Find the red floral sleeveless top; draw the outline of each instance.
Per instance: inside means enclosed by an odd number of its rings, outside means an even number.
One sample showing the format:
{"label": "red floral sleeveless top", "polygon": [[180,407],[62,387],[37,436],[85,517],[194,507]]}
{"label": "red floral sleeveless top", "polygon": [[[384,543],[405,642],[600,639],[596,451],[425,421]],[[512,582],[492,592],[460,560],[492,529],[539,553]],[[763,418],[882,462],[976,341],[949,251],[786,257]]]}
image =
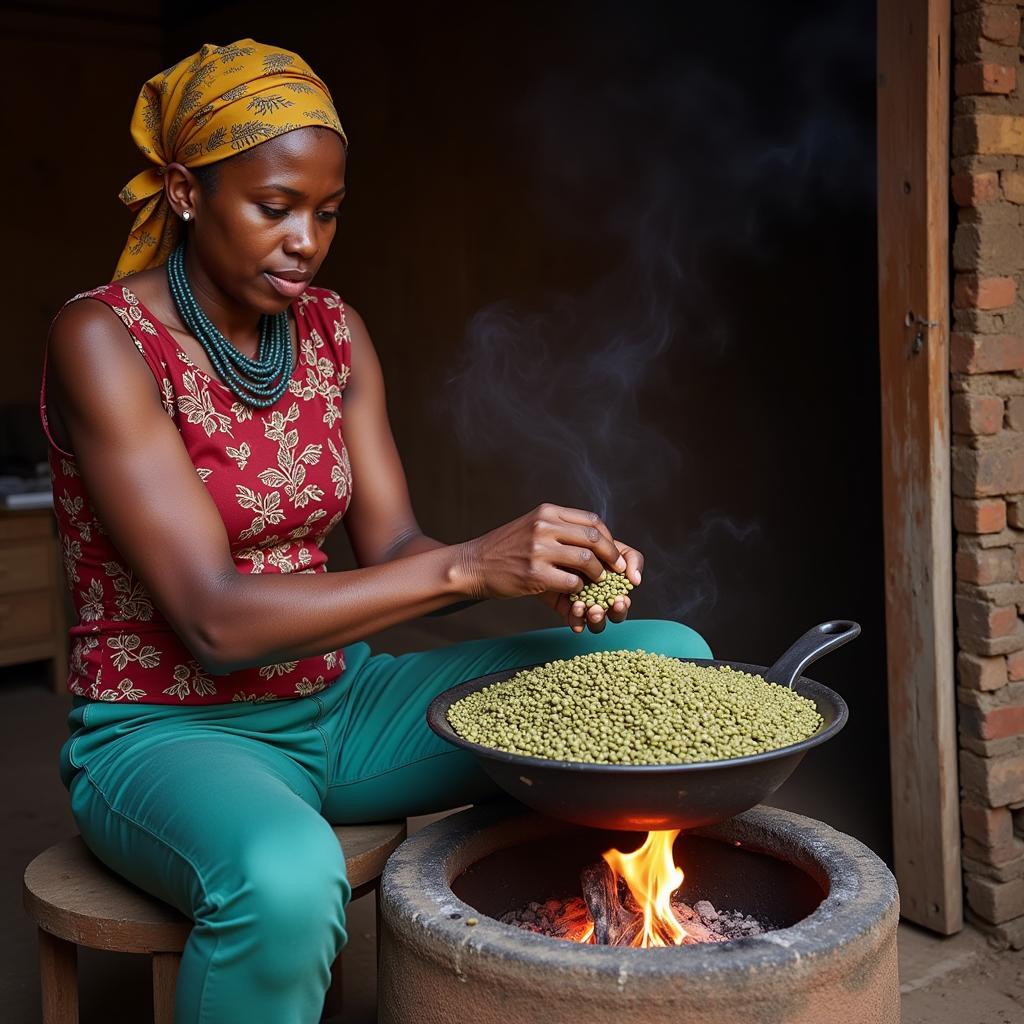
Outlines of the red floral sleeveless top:
{"label": "red floral sleeveless top", "polygon": [[[350,501],[353,476],[342,433],[342,396],[350,375],[351,344],[343,304],[335,292],[311,287],[292,305],[298,328],[298,362],[287,391],[272,405],[259,411],[244,404],[225,386],[202,371],[129,289],[117,282],[77,295],[71,301],[89,298],[105,302],[123,322],[157,381],[166,413],[173,420],[196,469],[223,517],[237,570],[248,573],[326,572],[323,540],[344,515]],[[262,701],[313,694],[334,683],[345,667],[342,651],[213,676],[204,671],[171,628],[111,542],[93,510],[73,455],[58,448],[50,433],[45,412],[45,357],[40,411],[47,438],[56,517],[66,576],[80,623],[70,629],[71,648],[68,685],[72,693],[96,700],[161,704],[210,704],[234,701]]]}

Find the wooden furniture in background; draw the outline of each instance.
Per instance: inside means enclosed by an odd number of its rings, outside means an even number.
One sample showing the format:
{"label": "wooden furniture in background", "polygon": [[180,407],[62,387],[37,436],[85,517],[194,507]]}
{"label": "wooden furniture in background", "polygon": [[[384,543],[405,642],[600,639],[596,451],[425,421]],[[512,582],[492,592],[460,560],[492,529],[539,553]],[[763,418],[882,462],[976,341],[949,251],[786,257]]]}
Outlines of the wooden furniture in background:
{"label": "wooden furniture in background", "polygon": [[899,885],[903,917],[945,935],[962,928],[962,910],[954,656],[949,391],[949,215],[951,13],[949,0],[901,0],[878,4],[878,172],[879,328],[882,399],[882,459],[891,782],[895,873]]}
{"label": "wooden furniture in background", "polygon": [[[42,1024],[78,1024],[77,945],[117,952],[150,953],[152,960],[154,1024],[173,1024],[175,985],[182,951],[193,923],[170,906],[149,895],[112,872],[91,854],[79,835],[41,852],[25,869],[23,894],[25,909],[39,927]],[[386,860],[406,836],[406,821],[336,827],[334,831],[343,850],[353,899],[377,889]],[[341,1012],[341,956],[332,970],[332,985],[325,1002],[325,1014]]]}
{"label": "wooden furniture in background", "polygon": [[0,667],[50,658],[53,666],[53,685],[56,692],[64,692],[67,675],[67,633],[64,598],[65,587],[54,529],[54,515],[50,508],[23,511],[0,511]]}

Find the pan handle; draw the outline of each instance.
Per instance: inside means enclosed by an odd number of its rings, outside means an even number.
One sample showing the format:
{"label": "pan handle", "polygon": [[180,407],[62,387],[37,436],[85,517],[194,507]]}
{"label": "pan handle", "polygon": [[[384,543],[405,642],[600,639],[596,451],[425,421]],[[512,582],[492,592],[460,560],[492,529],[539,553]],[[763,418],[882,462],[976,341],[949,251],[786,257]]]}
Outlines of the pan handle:
{"label": "pan handle", "polygon": [[854,639],[861,633],[860,624],[850,620],[831,620],[813,627],[797,640],[764,674],[764,678],[768,681],[792,688],[793,683],[800,677],[808,666],[826,654]]}

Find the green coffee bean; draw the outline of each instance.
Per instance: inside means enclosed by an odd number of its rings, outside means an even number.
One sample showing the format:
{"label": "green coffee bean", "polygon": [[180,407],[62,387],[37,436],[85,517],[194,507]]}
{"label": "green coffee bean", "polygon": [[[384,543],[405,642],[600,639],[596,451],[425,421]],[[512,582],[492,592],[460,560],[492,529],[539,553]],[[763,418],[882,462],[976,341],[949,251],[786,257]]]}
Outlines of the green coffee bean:
{"label": "green coffee bean", "polygon": [[588,609],[594,606],[600,606],[607,610],[613,605],[616,598],[623,597],[635,587],[625,575],[615,572],[603,571],[599,580],[587,582],[580,590],[570,595],[570,602],[583,601]]}
{"label": "green coffee bean", "polygon": [[600,652],[549,663],[486,687],[454,703],[447,719],[457,734],[472,742],[517,754],[590,763],[667,764],[715,760],[764,752],[807,739],[823,724],[814,702],[787,688],[765,681],[762,677],[726,667],[703,666],[640,650]]}

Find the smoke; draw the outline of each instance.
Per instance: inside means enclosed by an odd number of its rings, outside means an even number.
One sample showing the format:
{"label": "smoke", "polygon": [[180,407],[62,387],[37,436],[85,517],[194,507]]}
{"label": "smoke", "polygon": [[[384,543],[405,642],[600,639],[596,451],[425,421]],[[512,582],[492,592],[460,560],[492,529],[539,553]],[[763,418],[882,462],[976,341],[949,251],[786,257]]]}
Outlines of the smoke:
{"label": "smoke", "polygon": [[669,609],[665,614],[679,621],[689,621],[698,610],[707,613],[714,609],[719,599],[719,588],[711,554],[721,547],[728,548],[752,542],[759,538],[760,530],[756,523],[737,523],[725,515],[709,512],[702,515],[699,527],[687,535],[680,548],[674,552],[659,550],[660,556],[683,571],[673,577],[675,589],[662,595],[662,604]]}
{"label": "smoke", "polygon": [[[701,386],[699,374],[680,376],[679,367],[734,357],[738,312],[722,301],[723,291],[738,301],[743,283],[729,281],[730,265],[770,265],[782,231],[873,187],[873,159],[865,157],[864,121],[841,91],[844,80],[871,75],[871,39],[850,30],[851,7],[838,6],[791,32],[776,69],[782,81],[759,91],[757,78],[740,79],[735,64],[681,46],[653,47],[649,30],[610,42],[618,24],[593,17],[590,27],[597,65],[612,51],[619,63],[602,70],[537,73],[518,113],[518,131],[533,179],[532,201],[548,232],[614,255],[589,286],[569,291],[550,289],[542,301],[505,298],[475,312],[467,325],[459,363],[445,385],[445,403],[467,456],[503,460],[533,486],[557,486],[599,513],[617,536],[622,522],[647,535],[623,538],[641,548],[661,575],[644,586],[660,613],[682,618],[715,607],[721,564],[741,561],[741,548],[764,540],[757,523],[713,506],[714,481],[692,479],[692,449],[712,439],[686,416],[687,405]],[[686,496],[676,529],[651,535],[631,510],[650,506],[666,496]]]}

